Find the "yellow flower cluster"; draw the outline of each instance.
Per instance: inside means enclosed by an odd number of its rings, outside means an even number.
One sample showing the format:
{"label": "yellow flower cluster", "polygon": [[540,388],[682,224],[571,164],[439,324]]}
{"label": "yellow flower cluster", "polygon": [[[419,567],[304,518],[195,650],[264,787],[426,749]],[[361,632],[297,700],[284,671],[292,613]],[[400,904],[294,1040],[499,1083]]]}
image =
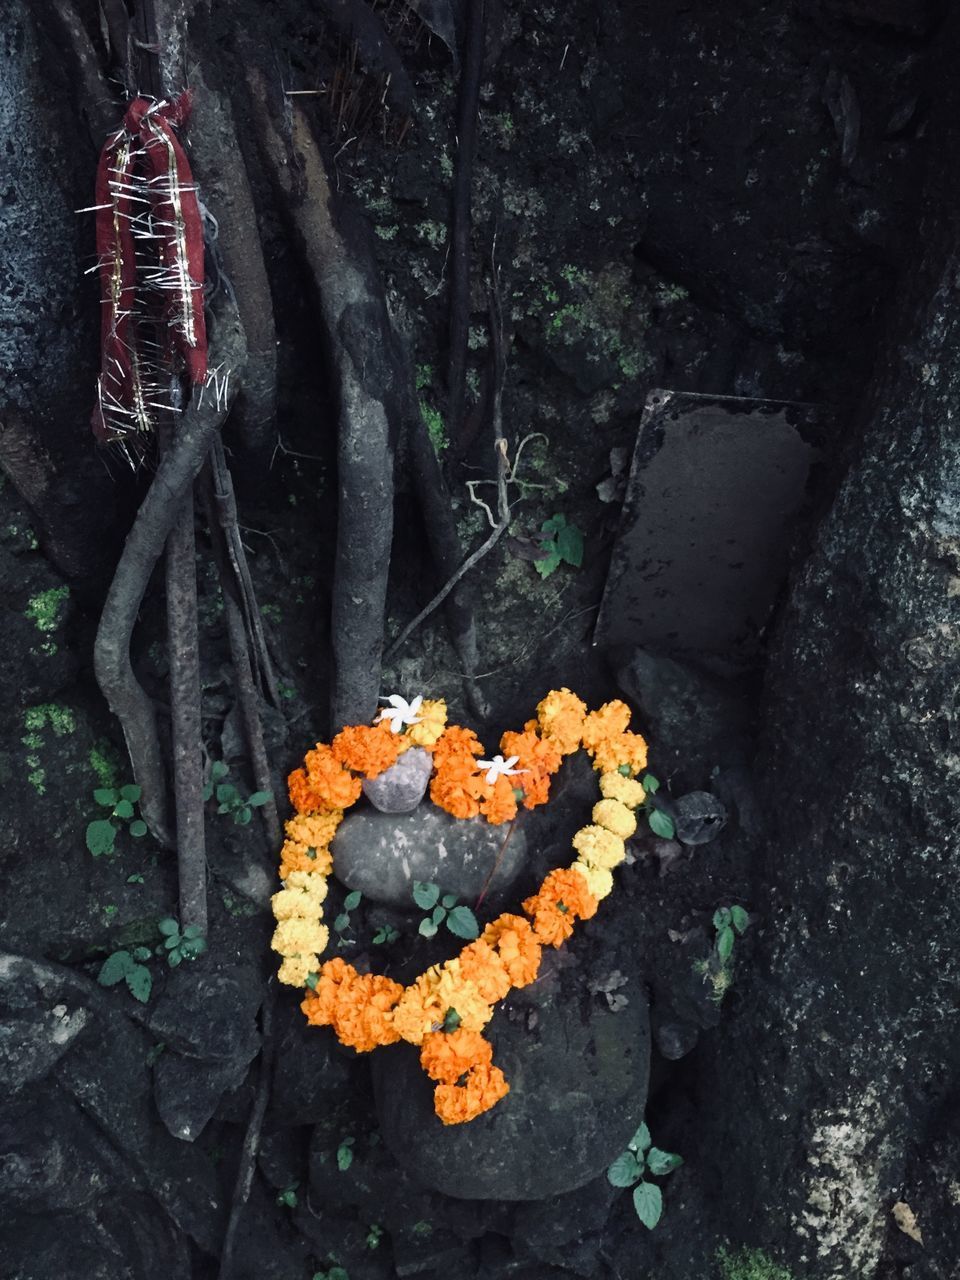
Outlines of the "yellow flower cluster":
{"label": "yellow flower cluster", "polygon": [[[599,900],[605,897],[613,890],[612,870],[625,859],[625,840],[634,834],[638,825],[634,810],[644,802],[645,793],[641,784],[619,772],[603,772],[599,787],[604,798],[595,804],[592,813],[593,823],[583,827],[573,837],[572,843],[579,856],[572,868],[583,876],[591,893]],[[612,731],[622,738],[624,734],[617,718]],[[606,743],[598,738],[596,744],[599,753],[603,754]]]}
{"label": "yellow flower cluster", "polygon": [[327,879],[332,870],[332,857],[328,845],[344,815],[340,809],[321,814],[298,815],[285,824],[286,839],[281,854],[281,877],[285,887],[271,898],[274,917],[278,922],[270,946],[284,958],[278,973],[279,982],[303,988],[309,975],[319,969],[319,957],[329,942],[329,929],[321,923],[323,914],[322,906],[328,891]]}

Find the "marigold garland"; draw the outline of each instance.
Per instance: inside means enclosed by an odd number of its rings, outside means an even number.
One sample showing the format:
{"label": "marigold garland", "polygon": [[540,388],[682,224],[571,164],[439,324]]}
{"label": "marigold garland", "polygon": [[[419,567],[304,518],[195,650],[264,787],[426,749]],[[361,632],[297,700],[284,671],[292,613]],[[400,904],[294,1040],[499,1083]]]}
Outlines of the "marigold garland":
{"label": "marigold garland", "polygon": [[[307,989],[301,1008],[311,1026],[331,1026],[341,1042],[362,1053],[403,1040],[420,1047],[422,1067],[435,1083],[435,1111],[445,1125],[466,1122],[489,1109],[509,1092],[509,1084],[492,1059],[492,1046],[482,1033],[498,1003],[511,991],[536,981],[544,946],[560,947],[571,935],[578,920],[591,918],[613,887],[612,871],[625,857],[624,841],[636,831],[635,810],[646,801],[644,788],[634,777],[646,765],[646,741],[629,730],[630,708],[616,699],[593,712],[567,688],[549,692],[521,732],[506,731],[501,739],[502,756],[483,762],[483,748],[473,731],[448,723],[444,701],[388,699],[392,705],[373,725],[345,726],[329,745],[317,744],[287,780],[296,816],[286,823],[280,873],[285,887],[271,899],[277,924],[271,946],[283,957],[279,981]],[[360,796],[362,777],[375,778],[415,745],[433,754],[430,800],[457,818],[483,817],[494,826],[514,820],[521,805],[528,810],[548,801],[551,778],[566,756],[584,747],[600,772],[601,799],[593,806],[592,821],[573,836],[576,862],[550,872],[537,892],[522,903],[523,915],[501,914],[454,958],[428,969],[406,988],[384,976],[360,973],[340,957],[319,962],[330,935],[321,921],[333,860],[329,846],[345,811]]]}

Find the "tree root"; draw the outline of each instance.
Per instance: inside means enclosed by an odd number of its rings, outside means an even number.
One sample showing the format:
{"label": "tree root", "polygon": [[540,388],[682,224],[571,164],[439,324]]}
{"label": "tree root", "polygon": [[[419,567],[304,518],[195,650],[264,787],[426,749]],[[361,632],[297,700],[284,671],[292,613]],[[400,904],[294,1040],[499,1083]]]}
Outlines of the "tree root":
{"label": "tree root", "polygon": [[317,288],[331,361],[338,383],[340,408],[338,464],[339,506],[331,623],[334,669],[330,714],[334,726],[370,720],[376,710],[379,694],[386,592],[392,540],[394,440],[400,420],[395,389],[396,343],[380,290],[365,270],[365,258],[353,248],[362,233],[337,206],[326,169],[303,109],[295,103],[290,109],[290,134],[282,137],[267,107],[267,88],[263,75],[253,67],[248,74],[250,104],[266,166],[286,198],[288,212],[302,240],[304,256]]}
{"label": "tree root", "polygon": [[187,494],[201,468],[212,441],[229,414],[246,357],[244,334],[233,298],[226,297],[214,320],[211,348],[211,368],[220,370],[219,395],[210,387],[196,389],[178,424],[176,437],[168,453],[164,455],[127,539],[104,604],[94,648],[95,676],[110,708],[120,721],[137,784],[142,787],[141,812],[151,831],[164,845],[171,845],[164,771],[153,703],[135,677],[130,658],[130,643],[137,615],[152,573]]}

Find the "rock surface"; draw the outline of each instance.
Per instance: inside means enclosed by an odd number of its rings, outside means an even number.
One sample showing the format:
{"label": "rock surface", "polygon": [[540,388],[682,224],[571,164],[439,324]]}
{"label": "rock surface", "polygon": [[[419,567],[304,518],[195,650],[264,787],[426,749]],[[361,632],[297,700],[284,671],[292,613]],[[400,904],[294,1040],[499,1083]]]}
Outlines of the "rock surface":
{"label": "rock surface", "polygon": [[[494,1062],[503,1069],[512,1090],[495,1108],[465,1125],[444,1126],[433,1112],[433,1086],[420,1067],[416,1050],[403,1044],[377,1054],[371,1066],[382,1134],[399,1163],[423,1183],[447,1195],[482,1200],[536,1200],[573,1190],[595,1178],[622,1152],[644,1114],[649,1069],[650,1035],[648,1011],[642,995],[635,991],[627,1008],[613,1014],[596,1002],[585,1007],[573,991],[560,995],[556,981],[547,979],[545,992],[528,989],[528,999],[521,1001],[522,991],[497,1012],[487,1032],[494,1045]],[[543,1002],[531,1010],[529,997]]]}
{"label": "rock surface", "polygon": [[374,779],[364,779],[362,785],[363,792],[378,811],[387,814],[409,813],[415,809],[424,795],[433,767],[432,756],[422,748],[414,747],[407,750],[395,764]]}
{"label": "rock surface", "polygon": [[[350,814],[343,822],[332,844],[335,874],[350,890],[358,890],[372,901],[410,908],[414,881],[438,884],[442,890],[468,901],[478,896],[498,860],[509,826],[492,826],[482,819],[457,820],[431,804],[423,804],[413,814],[403,815],[363,811]],[[514,829],[489,889],[493,893],[504,891],[513,883],[525,862],[526,838],[521,827]]]}

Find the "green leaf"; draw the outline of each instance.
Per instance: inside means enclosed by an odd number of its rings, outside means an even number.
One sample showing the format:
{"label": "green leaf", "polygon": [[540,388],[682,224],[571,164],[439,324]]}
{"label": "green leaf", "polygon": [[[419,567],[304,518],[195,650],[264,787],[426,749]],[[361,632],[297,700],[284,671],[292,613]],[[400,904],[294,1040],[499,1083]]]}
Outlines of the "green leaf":
{"label": "green leaf", "polygon": [[236,825],[247,825],[251,822],[253,810],[246,806],[241,806],[234,814],[234,821]]}
{"label": "green leaf", "polygon": [[210,800],[213,795],[213,784],[209,782],[202,788],[202,798],[205,802]]}
{"label": "green leaf", "polygon": [[412,893],[414,901],[418,907],[424,910],[431,910],[438,900],[441,893],[437,884],[414,881]]}
{"label": "green leaf", "polygon": [[717,955],[723,963],[728,960],[732,954],[735,938],[734,930],[728,926],[720,930],[716,942],[716,947]]}
{"label": "green leaf", "polygon": [[642,785],[645,791],[652,794],[658,790],[660,785],[659,780],[653,775],[647,772],[642,779]]}
{"label": "green leaf", "polygon": [[645,1152],[650,1148],[652,1139],[648,1127],[644,1121],[639,1127],[633,1136],[629,1144],[629,1149],[635,1151]]}
{"label": "green leaf", "polygon": [[306,986],[315,991],[319,980],[319,973],[315,972],[311,972],[307,974],[306,982]]}
{"label": "green leaf", "polygon": [[127,799],[121,799],[117,804],[114,810],[114,816],[121,819],[126,820],[133,818],[135,810],[132,804]]}
{"label": "green leaf", "polygon": [[665,839],[672,839],[676,833],[673,821],[669,815],[662,810],[654,809],[649,812],[648,817],[649,826],[655,834]]}
{"label": "green leaf", "polygon": [[584,536],[582,532],[576,525],[568,524],[556,534],[556,549],[561,558],[572,566],[578,568],[582,565],[584,550]]}
{"label": "green leaf", "polygon": [[352,1151],[353,1139],[341,1141],[336,1153],[338,1169],[342,1172],[348,1170],[353,1161],[353,1151]]}
{"label": "green leaf", "polygon": [[167,959],[170,967],[178,967],[184,958],[180,950],[172,950],[168,955]]}
{"label": "green leaf", "polygon": [[116,803],[119,797],[117,791],[111,788],[99,788],[94,790],[93,795],[96,802],[101,805],[112,808]]}
{"label": "green leaf", "polygon": [[130,992],[140,1003],[146,1003],[151,993],[152,987],[152,976],[149,970],[142,964],[136,964],[125,975],[125,981]]}
{"label": "green leaf", "polygon": [[108,819],[98,819],[89,823],[86,829],[86,847],[94,857],[113,852],[116,833],[117,828]]}
{"label": "green leaf", "polygon": [[174,918],[164,918],[159,921],[157,927],[161,935],[167,936],[179,933],[179,926],[178,921]]}
{"label": "green leaf", "polygon": [[449,909],[455,906],[458,900],[456,895],[448,894],[443,896],[441,900],[443,907]]}
{"label": "green leaf", "polygon": [[183,930],[183,938],[192,939],[202,937],[202,932],[199,926],[192,923]]}
{"label": "green leaf", "polygon": [[446,925],[450,932],[456,936],[468,940],[475,940],[479,935],[479,926],[473,911],[465,906],[457,906],[450,911],[446,921]]}
{"label": "green leaf", "polygon": [[447,1008],[442,1024],[442,1031],[449,1034],[457,1030],[461,1025],[462,1019],[455,1007]]}
{"label": "green leaf", "polygon": [[567,525],[565,514],[558,513],[543,522],[541,526],[541,532],[547,534],[553,535],[558,533]]}
{"label": "green leaf", "polygon": [[236,787],[231,784],[221,784],[216,787],[215,795],[218,801],[222,804],[229,804],[240,799],[239,793]]}
{"label": "green leaf", "polygon": [[129,952],[124,949],[113,953],[105,960],[99,972],[97,980],[99,984],[105,987],[113,986],[123,980],[134,966],[133,960]]}
{"label": "green leaf", "polygon": [[344,908],[348,911],[353,911],[358,907],[362,897],[361,891],[352,891],[345,896],[344,903]]}
{"label": "green leaf", "polygon": [[729,924],[731,919],[731,911],[727,908],[718,908],[714,914],[712,920],[715,929],[720,930]]}
{"label": "green leaf", "polygon": [[204,937],[199,937],[194,939],[185,941],[181,947],[184,957],[192,959],[196,958],[207,950],[207,943]]}
{"label": "green leaf", "polygon": [[260,807],[268,803],[274,797],[271,791],[257,791],[247,798],[247,804],[252,807]]}
{"label": "green leaf", "polygon": [[633,1193],[633,1201],[638,1218],[647,1228],[652,1230],[658,1223],[662,1214],[662,1193],[660,1187],[653,1183],[641,1182],[635,1189]]}
{"label": "green leaf", "polygon": [[140,800],[142,793],[142,789],[139,785],[133,784],[126,784],[120,788],[120,796],[125,800],[132,803],[136,803]]}
{"label": "green leaf", "polygon": [[437,926],[430,918],[425,918],[420,923],[418,931],[420,935],[430,939],[435,936],[437,932]]}
{"label": "green leaf", "polygon": [[166,937],[164,944],[165,949],[169,951],[178,946],[181,940],[179,933],[177,933]]}
{"label": "green leaf", "polygon": [[334,919],[334,927],[336,931],[341,931],[349,927],[350,922],[348,913],[341,913]]}
{"label": "green leaf", "polygon": [[349,1275],[347,1270],[340,1266],[332,1266],[326,1273],[325,1280],[349,1280]]}
{"label": "green leaf", "polygon": [[433,910],[431,917],[432,922],[436,925],[440,925],[447,915],[447,909],[441,905],[437,905]]}
{"label": "green leaf", "polygon": [[632,774],[632,770],[630,764],[622,764],[617,767],[617,771],[621,776],[630,777]]}
{"label": "green leaf", "polygon": [[134,949],[133,953],[133,958],[137,961],[142,962],[150,960],[153,954],[150,948],[143,946],[141,946]]}
{"label": "green leaf", "polygon": [[646,1158],[647,1168],[652,1175],[659,1176],[667,1175],[683,1164],[683,1158],[676,1154],[666,1152],[654,1146],[650,1148]]}
{"label": "green leaf", "polygon": [[633,1152],[627,1151],[618,1157],[607,1169],[607,1177],[612,1186],[624,1188],[634,1185],[643,1174],[643,1162],[638,1160]]}
{"label": "green leaf", "polygon": [[143,873],[133,873],[126,878],[126,883],[131,884],[141,884],[145,883]]}
{"label": "green leaf", "polygon": [[533,561],[534,568],[542,579],[546,579],[558,568],[561,563],[561,557],[552,543],[544,556]]}
{"label": "green leaf", "polygon": [[219,782],[229,774],[229,767],[224,761],[214,761],[211,766],[210,776],[214,782]]}
{"label": "green leaf", "polygon": [[749,917],[747,911],[741,906],[737,905],[732,907],[730,912],[733,925],[737,932],[742,935],[749,925]]}

